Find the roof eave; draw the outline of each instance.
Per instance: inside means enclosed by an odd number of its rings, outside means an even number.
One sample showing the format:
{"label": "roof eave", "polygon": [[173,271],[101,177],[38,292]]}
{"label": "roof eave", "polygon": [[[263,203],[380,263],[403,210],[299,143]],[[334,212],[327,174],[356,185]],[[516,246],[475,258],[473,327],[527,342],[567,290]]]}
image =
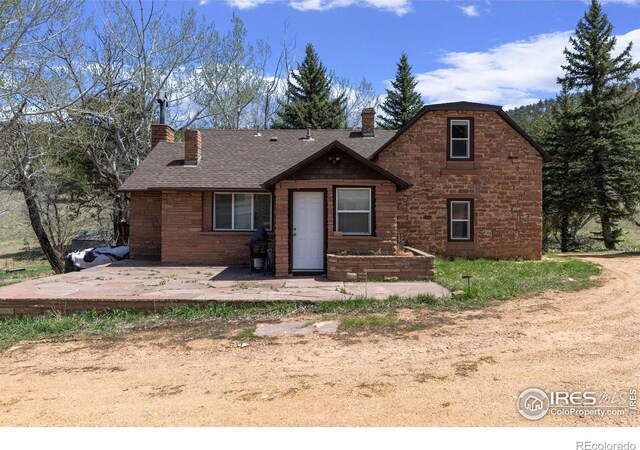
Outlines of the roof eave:
{"label": "roof eave", "polygon": [[116,191],[119,192],[127,193],[136,192],[160,192],[164,191],[195,192],[258,192],[267,191],[268,189],[257,187],[253,188],[237,187],[191,187],[179,186],[181,187],[164,186],[160,187],[156,186],[157,187],[137,188],[121,188]]}

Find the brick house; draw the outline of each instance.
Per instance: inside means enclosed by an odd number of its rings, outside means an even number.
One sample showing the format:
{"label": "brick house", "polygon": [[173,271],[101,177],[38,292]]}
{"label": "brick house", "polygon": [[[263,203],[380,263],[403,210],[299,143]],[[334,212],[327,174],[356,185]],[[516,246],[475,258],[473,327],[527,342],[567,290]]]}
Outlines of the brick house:
{"label": "brick house", "polygon": [[362,130],[226,130],[186,130],[184,143],[174,143],[174,130],[166,124],[152,125],[152,151],[120,189],[130,193],[130,250],[133,258],[160,259],[165,264],[235,265],[249,262],[245,244],[254,228],[266,227],[275,252],[276,274],[282,276],[299,273],[327,272],[327,253],[393,254],[399,239],[424,252],[450,256],[540,259],[542,242],[542,164],[550,158],[499,106],[462,102],[426,106],[398,132],[376,129],[373,108],[362,111]]}

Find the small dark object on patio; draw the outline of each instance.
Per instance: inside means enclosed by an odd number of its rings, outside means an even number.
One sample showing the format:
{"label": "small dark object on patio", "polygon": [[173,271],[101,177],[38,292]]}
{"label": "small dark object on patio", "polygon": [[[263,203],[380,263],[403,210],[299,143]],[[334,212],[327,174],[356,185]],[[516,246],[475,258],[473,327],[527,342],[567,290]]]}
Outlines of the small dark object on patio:
{"label": "small dark object on patio", "polygon": [[250,274],[252,274],[254,270],[262,270],[264,274],[266,274],[269,260],[267,253],[269,239],[268,238],[265,228],[258,228],[253,233],[250,239],[246,244],[249,248],[250,256]]}
{"label": "small dark object on patio", "polygon": [[91,248],[68,254],[65,260],[65,273],[77,271],[103,264],[107,264],[129,258],[129,246],[115,246],[113,247],[103,247]]}

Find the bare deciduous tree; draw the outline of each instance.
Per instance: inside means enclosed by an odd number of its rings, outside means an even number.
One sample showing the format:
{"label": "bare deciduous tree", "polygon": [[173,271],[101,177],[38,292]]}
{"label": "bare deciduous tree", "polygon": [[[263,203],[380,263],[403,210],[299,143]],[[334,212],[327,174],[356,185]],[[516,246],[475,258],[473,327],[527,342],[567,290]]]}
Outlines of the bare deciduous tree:
{"label": "bare deciduous tree", "polygon": [[364,78],[356,84],[347,78],[334,76],[334,85],[337,95],[342,95],[346,100],[346,105],[345,109],[348,128],[354,128],[359,126],[361,121],[361,113],[364,108],[372,107],[376,108],[379,102],[373,85]]}
{"label": "bare deciduous tree", "polygon": [[[82,3],[71,0],[4,0],[0,5],[0,187],[16,189],[23,194],[31,226],[48,261],[57,273],[63,270],[62,248],[64,239],[56,239],[61,233],[52,233],[52,221],[57,205],[52,209],[51,197],[44,195],[53,186],[48,175],[46,162],[51,156],[50,135],[54,116],[75,103],[83,96],[84,92],[75,93],[69,90],[68,73],[58,62],[57,56],[47,50],[49,43],[56,40],[67,43],[74,34]],[[60,214],[57,227],[60,231],[69,229],[63,226]]]}
{"label": "bare deciduous tree", "polygon": [[6,170],[5,185],[22,193],[31,225],[44,255],[56,273],[62,273],[64,269],[64,257],[71,238],[78,230],[75,226],[76,221],[85,210],[81,207],[84,203],[75,199],[71,201],[69,190],[65,185],[66,175],[59,170],[67,170],[57,165],[55,159],[60,157],[67,142],[64,136],[66,130],[62,130],[55,122],[49,121],[32,122],[22,119],[14,122],[12,126],[3,133],[0,141],[5,151],[2,158],[2,165]]}
{"label": "bare deciduous tree", "polygon": [[[116,243],[125,243],[128,238],[128,202],[126,194],[116,192],[123,182],[150,150],[150,126],[157,108],[156,98],[160,90],[169,90],[172,103],[190,102],[202,88],[194,74],[202,57],[215,49],[219,38],[212,25],[205,22],[198,23],[193,9],[176,17],[169,17],[164,6],[157,7],[155,3],[102,2],[104,17],[89,27],[95,39],[89,39],[81,55],[69,55],[68,64],[72,79],[76,81],[76,92],[81,93],[90,85],[91,90],[77,106],[66,111],[76,124],[79,137],[83,139],[86,153],[98,172],[110,184],[113,193],[111,207]],[[186,107],[172,110],[174,124],[193,123],[193,108]],[[79,57],[84,61],[80,66],[74,63]],[[65,51],[58,46],[60,53]]]}

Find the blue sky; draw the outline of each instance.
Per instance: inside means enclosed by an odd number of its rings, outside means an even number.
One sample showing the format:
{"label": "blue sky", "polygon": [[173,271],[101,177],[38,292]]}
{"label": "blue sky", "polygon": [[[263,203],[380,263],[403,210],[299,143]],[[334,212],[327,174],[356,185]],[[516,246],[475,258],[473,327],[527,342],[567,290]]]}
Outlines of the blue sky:
{"label": "blue sky", "polygon": [[[402,50],[406,51],[419,82],[418,87],[426,102],[465,100],[500,104],[511,107],[554,96],[556,90],[555,81],[563,62],[562,49],[589,4],[580,1],[455,1],[398,0],[204,0],[200,1],[174,1],[169,4],[169,9],[194,8],[224,30],[229,28],[231,15],[235,13],[245,21],[251,39],[261,38],[268,41],[276,51],[283,37],[285,20],[288,24],[287,36],[296,40],[299,59],[307,42],[313,42],[325,65],[340,75],[359,81],[364,75],[381,95],[395,72],[395,65]],[[634,57],[640,61],[640,0],[611,0],[604,3],[604,9],[613,23],[620,42],[635,41]]]}

